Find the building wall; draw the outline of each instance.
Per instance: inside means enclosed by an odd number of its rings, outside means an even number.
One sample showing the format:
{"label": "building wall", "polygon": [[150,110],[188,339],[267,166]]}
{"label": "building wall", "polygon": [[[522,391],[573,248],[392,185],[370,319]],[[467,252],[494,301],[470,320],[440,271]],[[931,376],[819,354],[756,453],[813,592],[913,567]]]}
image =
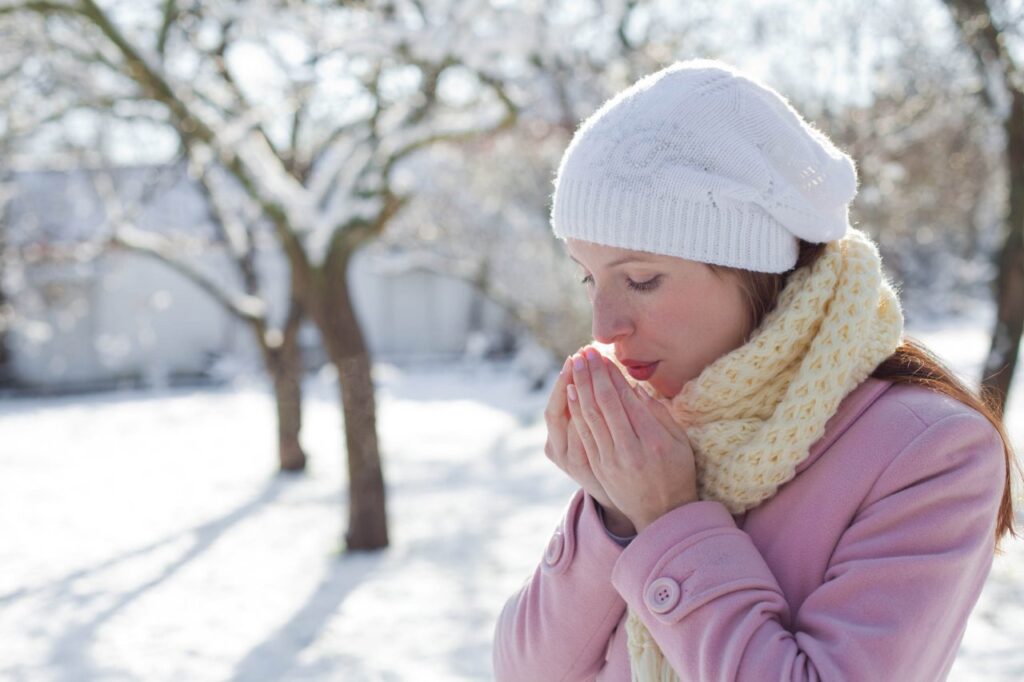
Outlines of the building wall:
{"label": "building wall", "polygon": [[[204,291],[162,262],[136,252],[107,252],[83,263],[70,260],[23,263],[15,285],[4,287],[18,316],[9,338],[12,374],[17,382],[44,389],[108,384],[124,380],[158,383],[177,377],[202,374],[224,359],[259,365],[258,349],[248,325],[229,314]],[[368,345],[376,359],[420,359],[458,356],[470,346],[479,352],[481,335],[500,342],[511,326],[503,313],[461,281],[417,268],[410,260],[374,244],[355,254],[350,271],[350,287]],[[109,226],[90,170],[22,172],[14,175],[15,193],[8,209],[0,218],[0,229],[10,247],[60,251],[76,244],[101,242]],[[134,206],[133,223],[142,230],[175,235],[197,244],[217,243],[218,234],[210,220],[204,197],[182,167],[116,168],[111,177],[126,206]],[[286,312],[288,268],[271,234],[261,234],[268,243],[256,263],[272,319],[280,322]],[[187,262],[235,291],[241,291],[240,277],[223,248],[206,246],[182,255]],[[300,337],[306,348],[307,366],[324,358],[315,329],[308,322]]]}
{"label": "building wall", "polygon": [[[138,254],[118,251],[85,263],[53,263],[34,266],[26,272],[25,286],[11,298],[23,321],[11,331],[12,372],[19,383],[39,388],[69,388],[112,384],[122,380],[162,383],[177,378],[205,374],[218,360],[235,360],[251,367],[259,362],[258,351],[248,325],[232,316],[196,285],[162,263]],[[399,271],[379,268],[381,258],[369,251],[356,255],[350,272],[353,301],[371,352],[377,360],[419,360],[456,357],[464,353],[473,333],[482,333],[498,342],[510,327],[502,311],[459,280],[420,270]],[[259,264],[265,280],[273,285],[266,293],[274,320],[283,318],[288,270],[282,258],[268,255]],[[201,269],[230,283],[231,264],[222,252],[215,251],[191,256]],[[323,360],[315,330],[309,322],[302,335],[309,364]],[[472,329],[473,306],[479,306],[477,329]]]}

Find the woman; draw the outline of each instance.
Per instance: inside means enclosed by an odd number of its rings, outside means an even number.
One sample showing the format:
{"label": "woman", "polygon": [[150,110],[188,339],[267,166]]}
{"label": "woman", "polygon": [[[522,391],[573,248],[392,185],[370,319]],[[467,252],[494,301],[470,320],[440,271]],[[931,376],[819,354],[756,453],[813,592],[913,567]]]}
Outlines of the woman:
{"label": "woman", "polygon": [[827,680],[937,680],[947,676],[1001,536],[1013,532],[1010,481],[1012,452],[999,418],[923,348],[903,336],[903,316],[872,241],[848,224],[848,206],[858,186],[853,162],[773,91],[718,61],[680,62],[643,79],[609,101],[579,128],[563,158],[555,184],[552,225],[584,275],[593,311],[593,344],[568,359],[549,400],[547,456],[580,485],[532,578],[507,603],[497,623],[494,662],[498,681]]}

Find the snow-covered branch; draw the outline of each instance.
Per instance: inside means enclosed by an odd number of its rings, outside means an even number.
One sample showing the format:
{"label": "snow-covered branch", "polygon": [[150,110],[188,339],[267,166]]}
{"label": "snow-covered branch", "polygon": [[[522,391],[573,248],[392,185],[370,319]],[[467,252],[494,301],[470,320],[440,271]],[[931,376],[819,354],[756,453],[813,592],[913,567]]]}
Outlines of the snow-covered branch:
{"label": "snow-covered branch", "polygon": [[[206,119],[191,102],[184,89],[175,88],[156,60],[141,47],[130,42],[109,17],[93,0],[80,0],[82,13],[123,53],[129,75],[136,80],[147,94],[169,108],[186,140],[199,140],[215,149],[224,166],[237,175],[244,185],[271,213],[288,215],[293,221],[302,224],[307,213],[301,185],[285,171],[276,155],[262,136],[247,135],[232,149],[224,144],[225,137],[230,141],[234,136],[230,127],[225,135],[219,134],[216,123]],[[242,122],[243,131],[248,123]]]}
{"label": "snow-covered branch", "polygon": [[34,12],[43,14],[58,13],[74,13],[78,10],[72,5],[67,3],[55,2],[47,0],[25,0],[18,2],[4,2],[0,3],[0,15],[11,14],[23,12]]}
{"label": "snow-covered branch", "polygon": [[224,286],[202,271],[188,260],[177,255],[170,240],[159,235],[123,224],[114,228],[108,241],[110,246],[123,248],[152,257],[170,267],[191,281],[232,314],[246,321],[266,325],[266,304],[258,297],[240,293],[233,293],[226,290]]}

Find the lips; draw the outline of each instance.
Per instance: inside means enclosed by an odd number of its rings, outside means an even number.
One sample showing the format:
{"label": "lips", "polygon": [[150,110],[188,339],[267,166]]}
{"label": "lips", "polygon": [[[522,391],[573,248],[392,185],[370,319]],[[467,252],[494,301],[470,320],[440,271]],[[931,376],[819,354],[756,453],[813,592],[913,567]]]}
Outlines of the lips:
{"label": "lips", "polygon": [[660,361],[650,362],[649,363],[631,360],[621,360],[622,364],[633,378],[639,381],[646,381],[654,374]]}

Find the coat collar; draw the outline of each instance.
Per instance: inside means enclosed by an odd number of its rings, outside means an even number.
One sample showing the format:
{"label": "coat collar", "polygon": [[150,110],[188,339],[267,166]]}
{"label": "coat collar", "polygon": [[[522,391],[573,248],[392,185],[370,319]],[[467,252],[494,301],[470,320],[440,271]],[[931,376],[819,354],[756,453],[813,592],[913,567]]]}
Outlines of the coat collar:
{"label": "coat collar", "polygon": [[833,415],[826,423],[824,435],[812,445],[808,457],[796,467],[795,473],[798,474],[807,468],[837,440],[868,407],[893,385],[890,381],[869,377],[858,386],[845,397]]}

